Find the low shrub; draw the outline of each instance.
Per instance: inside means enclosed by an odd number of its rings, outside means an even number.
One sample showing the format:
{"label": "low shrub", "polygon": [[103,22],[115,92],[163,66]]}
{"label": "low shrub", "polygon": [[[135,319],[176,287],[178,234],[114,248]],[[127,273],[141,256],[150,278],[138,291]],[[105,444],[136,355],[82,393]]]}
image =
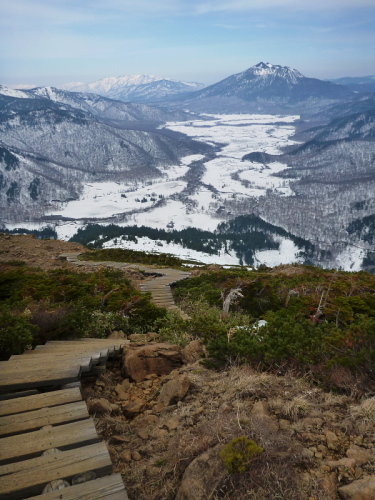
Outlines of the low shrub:
{"label": "low shrub", "polygon": [[225,466],[230,474],[237,472],[240,473],[244,473],[252,461],[264,451],[256,442],[244,436],[235,438],[228,444],[223,449],[220,453],[220,456]]}
{"label": "low shrub", "polygon": [[0,310],[0,360],[7,360],[12,354],[22,354],[32,343],[34,334],[37,332],[38,328],[31,324],[27,315],[18,314],[7,307],[2,306]]}

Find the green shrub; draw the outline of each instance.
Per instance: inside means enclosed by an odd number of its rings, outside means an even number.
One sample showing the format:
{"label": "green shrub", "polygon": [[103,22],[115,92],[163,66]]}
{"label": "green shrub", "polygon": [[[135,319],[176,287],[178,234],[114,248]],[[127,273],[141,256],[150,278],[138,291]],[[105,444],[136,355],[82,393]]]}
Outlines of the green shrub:
{"label": "green shrub", "polygon": [[264,451],[256,442],[244,436],[242,437],[234,438],[230,443],[226,445],[220,453],[220,456],[225,466],[230,474],[237,472],[240,473],[244,473],[252,461]]}
{"label": "green shrub", "polygon": [[0,360],[7,360],[12,354],[21,354],[33,343],[33,335],[39,330],[35,326],[31,324],[27,316],[14,313],[7,307],[2,307],[0,310]]}
{"label": "green shrub", "polygon": [[80,255],[80,260],[101,261],[110,261],[147,264],[163,266],[174,266],[181,267],[183,263],[182,260],[170,254],[157,254],[140,251],[125,249],[103,249],[92,252],[88,252]]}

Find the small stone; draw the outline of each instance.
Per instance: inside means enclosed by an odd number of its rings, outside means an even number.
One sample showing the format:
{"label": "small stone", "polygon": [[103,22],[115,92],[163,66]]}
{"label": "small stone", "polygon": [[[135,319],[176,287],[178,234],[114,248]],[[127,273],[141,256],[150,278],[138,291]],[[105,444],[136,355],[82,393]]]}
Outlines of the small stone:
{"label": "small stone", "polygon": [[329,472],[331,471],[331,467],[327,465],[322,465],[320,468],[321,471],[324,472]]}
{"label": "small stone", "polygon": [[62,452],[61,451],[60,449],[56,448],[53,448],[45,450],[42,454],[42,456],[47,456],[52,455],[58,453]]}
{"label": "small stone", "polygon": [[325,433],[326,438],[327,442],[327,447],[332,450],[337,450],[339,447],[339,440],[336,434],[333,432],[329,430],[328,429]]}
{"label": "small stone", "polygon": [[42,492],[42,494],[50,493],[51,492],[61,490],[70,486],[70,485],[67,481],[60,479],[56,480],[54,480],[48,483],[44,488]]}
{"label": "small stone", "polygon": [[131,454],[132,459],[136,461],[138,461],[142,460],[142,457],[138,451],[132,451]]}
{"label": "small stone", "polygon": [[303,448],[302,452],[301,453],[301,457],[307,459],[312,459],[314,456],[314,452],[307,448]]}
{"label": "small stone", "polygon": [[127,400],[130,398],[129,394],[122,384],[118,384],[115,388],[115,391],[119,399],[123,400]]}
{"label": "small stone", "polygon": [[132,459],[132,454],[130,450],[125,450],[121,455],[122,460],[126,462],[130,462]]}
{"label": "small stone", "polygon": [[142,409],[146,403],[146,401],[142,399],[137,398],[124,405],[123,404],[123,408],[124,414],[128,417],[133,417],[139,413]]}
{"label": "small stone", "polygon": [[285,430],[289,428],[290,428],[291,424],[290,421],[289,421],[285,419],[279,419],[278,422],[280,430]]}
{"label": "small stone", "polygon": [[180,420],[176,417],[174,417],[170,419],[165,424],[169,431],[170,431],[174,430],[178,428],[180,424]]}
{"label": "small stone", "polygon": [[120,443],[128,443],[130,442],[130,438],[127,436],[126,436],[115,435],[110,438],[111,441],[116,441]]}
{"label": "small stone", "polygon": [[110,402],[104,398],[99,398],[101,399],[93,399],[88,401],[87,403],[90,414],[91,413],[99,414],[110,413],[113,411]]}
{"label": "small stone", "polygon": [[149,433],[147,429],[141,428],[136,430],[137,435],[142,439],[147,440],[149,437]]}
{"label": "small stone", "polygon": [[72,485],[81,484],[96,479],[96,473],[93,471],[86,471],[86,472],[79,474],[75,475],[72,479]]}
{"label": "small stone", "polygon": [[164,429],[154,428],[150,433],[150,437],[154,438],[155,439],[162,439],[168,436],[168,431]]}

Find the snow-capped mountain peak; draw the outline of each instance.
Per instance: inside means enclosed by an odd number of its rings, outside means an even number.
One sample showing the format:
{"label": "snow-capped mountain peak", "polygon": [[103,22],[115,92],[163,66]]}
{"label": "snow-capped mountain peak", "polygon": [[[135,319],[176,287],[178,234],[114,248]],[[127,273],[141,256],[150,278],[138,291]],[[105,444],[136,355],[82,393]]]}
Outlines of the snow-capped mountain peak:
{"label": "snow-capped mountain peak", "polygon": [[298,81],[304,77],[301,73],[294,69],[287,66],[275,65],[268,63],[261,62],[256,65],[252,67],[240,74],[241,75],[254,75],[264,77],[272,76],[281,78],[289,83],[294,84],[298,83]]}
{"label": "snow-capped mountain peak", "polygon": [[156,101],[169,95],[174,95],[178,93],[189,92],[201,89],[205,85],[194,82],[182,82],[168,78],[164,78],[154,75],[124,75],[116,77],[107,77],[88,84],[77,82],[68,83],[60,86],[61,89],[73,92],[85,92],[94,93],[108,98],[134,102],[149,102]]}

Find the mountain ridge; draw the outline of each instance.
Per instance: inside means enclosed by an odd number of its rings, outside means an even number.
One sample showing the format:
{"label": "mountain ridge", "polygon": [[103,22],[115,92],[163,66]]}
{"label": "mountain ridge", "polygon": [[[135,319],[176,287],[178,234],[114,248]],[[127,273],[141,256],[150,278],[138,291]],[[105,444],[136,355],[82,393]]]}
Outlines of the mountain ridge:
{"label": "mountain ridge", "polygon": [[151,75],[126,75],[117,77],[107,77],[87,84],[82,82],[72,82],[58,86],[63,90],[67,90],[71,92],[89,92],[113,99],[118,99],[123,101],[140,102],[152,102],[181,93],[189,92],[203,88],[205,84],[194,82],[187,82]]}
{"label": "mountain ridge", "polygon": [[309,111],[315,108],[319,109],[333,102],[355,96],[352,91],[343,86],[317,79],[304,77],[301,73],[290,67],[261,62],[240,73],[232,75],[220,81],[201,90],[188,94],[182,99],[175,98],[170,104],[174,107],[183,107],[192,111],[211,112],[219,112],[226,107],[233,106],[234,112],[241,108],[243,112],[256,112],[273,113],[286,112],[290,114]]}

